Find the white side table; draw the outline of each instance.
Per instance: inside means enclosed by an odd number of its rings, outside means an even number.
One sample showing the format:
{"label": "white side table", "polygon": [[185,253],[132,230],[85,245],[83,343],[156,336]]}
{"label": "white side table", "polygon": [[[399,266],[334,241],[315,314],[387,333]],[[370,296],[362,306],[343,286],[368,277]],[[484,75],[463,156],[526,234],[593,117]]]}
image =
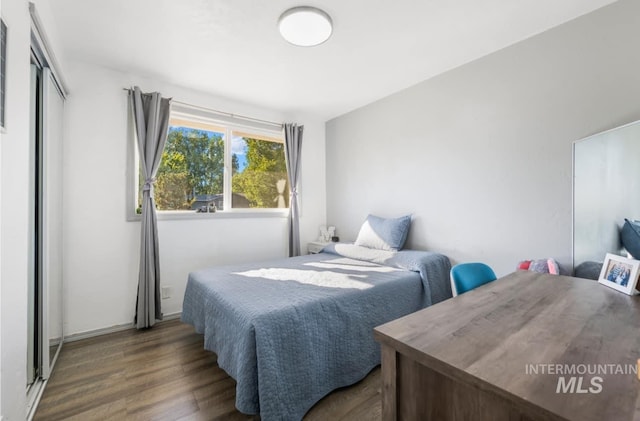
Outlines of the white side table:
{"label": "white side table", "polygon": [[315,242],[310,242],[307,244],[307,248],[308,254],[317,254],[327,245],[331,243],[327,242],[313,241]]}

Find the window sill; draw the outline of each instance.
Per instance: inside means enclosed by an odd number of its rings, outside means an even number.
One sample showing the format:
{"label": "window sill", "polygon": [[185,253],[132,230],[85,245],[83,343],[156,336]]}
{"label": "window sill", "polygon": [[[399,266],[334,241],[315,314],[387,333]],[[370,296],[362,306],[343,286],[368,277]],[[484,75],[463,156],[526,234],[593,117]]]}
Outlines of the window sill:
{"label": "window sill", "polygon": [[[179,211],[157,211],[157,220],[198,220],[248,218],[286,218],[289,214],[289,208],[285,209],[273,209],[251,210],[247,210],[221,211],[209,213],[203,213]],[[141,220],[141,214],[129,214],[127,218],[127,222],[135,222]]]}

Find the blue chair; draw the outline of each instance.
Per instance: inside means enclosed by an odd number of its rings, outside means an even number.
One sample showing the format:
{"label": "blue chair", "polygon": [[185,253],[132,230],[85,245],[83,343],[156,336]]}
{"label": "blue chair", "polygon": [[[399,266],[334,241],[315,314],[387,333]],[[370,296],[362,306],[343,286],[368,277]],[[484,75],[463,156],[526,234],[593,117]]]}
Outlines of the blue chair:
{"label": "blue chair", "polygon": [[453,296],[459,295],[485,284],[496,280],[497,278],[493,270],[487,265],[483,263],[463,263],[455,266],[450,270],[451,285]]}

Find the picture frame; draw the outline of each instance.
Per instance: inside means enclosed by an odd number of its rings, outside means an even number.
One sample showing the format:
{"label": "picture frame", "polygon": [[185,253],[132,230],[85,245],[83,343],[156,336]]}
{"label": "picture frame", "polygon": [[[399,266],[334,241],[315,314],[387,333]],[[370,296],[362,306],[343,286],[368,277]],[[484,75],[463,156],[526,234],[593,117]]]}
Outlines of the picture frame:
{"label": "picture frame", "polygon": [[636,294],[636,288],[638,280],[638,276],[640,271],[640,261],[609,253],[607,253],[604,262],[598,281],[599,283],[611,288],[630,295]]}

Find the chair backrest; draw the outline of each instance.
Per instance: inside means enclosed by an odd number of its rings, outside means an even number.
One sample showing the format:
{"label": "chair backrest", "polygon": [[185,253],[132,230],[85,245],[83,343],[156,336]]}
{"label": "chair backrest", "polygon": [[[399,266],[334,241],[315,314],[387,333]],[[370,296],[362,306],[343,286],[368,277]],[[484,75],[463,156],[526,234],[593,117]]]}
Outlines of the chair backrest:
{"label": "chair backrest", "polygon": [[452,268],[450,273],[451,281],[451,285],[453,296],[460,295],[477,287],[497,279],[497,278],[493,270],[487,265],[483,263],[463,263],[457,265]]}

